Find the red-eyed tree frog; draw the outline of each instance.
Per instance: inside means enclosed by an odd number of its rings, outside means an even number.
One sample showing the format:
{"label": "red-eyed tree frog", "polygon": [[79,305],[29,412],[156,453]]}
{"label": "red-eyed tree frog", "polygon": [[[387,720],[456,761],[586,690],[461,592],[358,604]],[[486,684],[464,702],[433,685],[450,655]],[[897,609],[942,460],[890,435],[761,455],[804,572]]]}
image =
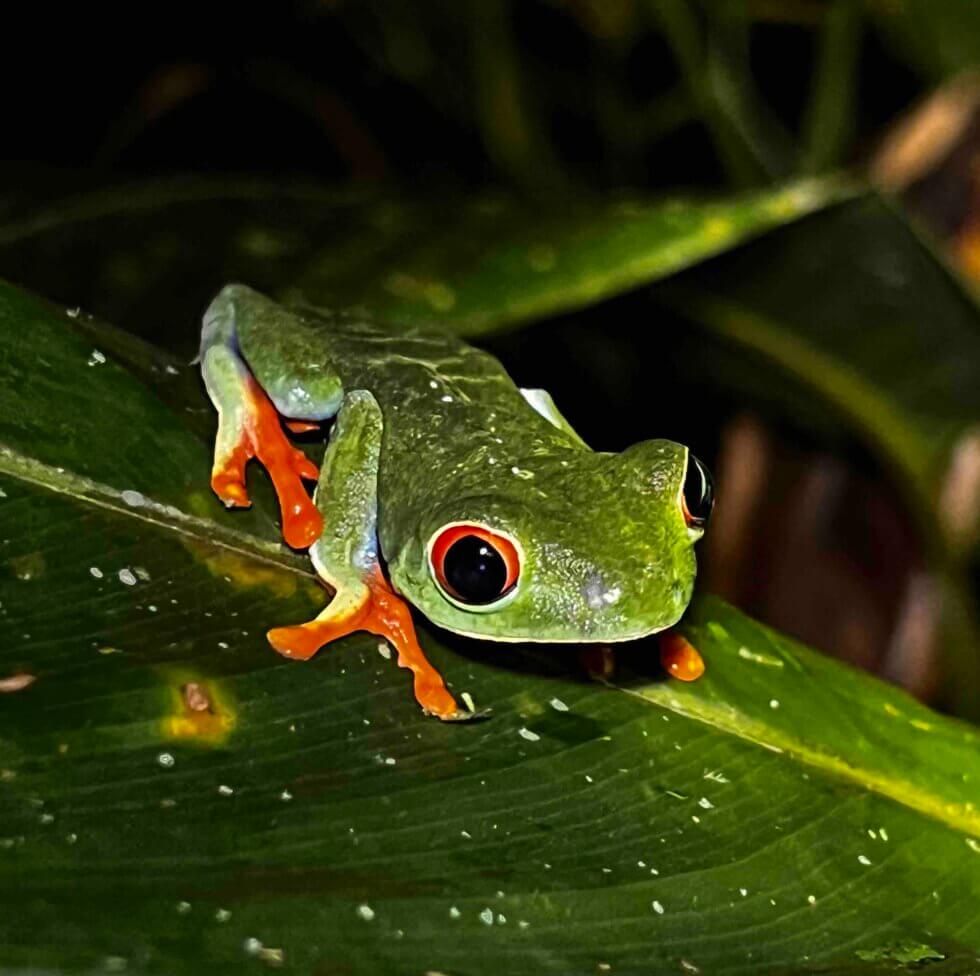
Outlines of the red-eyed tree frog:
{"label": "red-eyed tree frog", "polygon": [[[413,671],[415,697],[425,711],[446,720],[466,717],[416,640],[410,606],[446,630],[491,641],[600,643],[634,640],[675,625],[691,599],[695,576],[694,544],[702,535],[714,501],[710,474],[685,446],[666,440],[643,441],[618,454],[593,452],[573,430],[545,391],[518,389],[497,359],[445,332],[387,327],[354,315],[283,306],[242,285],[229,285],[213,300],[204,317],[200,358],[204,380],[219,417],[211,485],[227,507],[249,505],[244,468],[251,457],[267,468],[279,498],[285,543],[308,551],[317,572],[334,594],[316,620],[269,631],[269,643],[287,658],[308,659],[323,645],[358,630],[370,631],[393,644],[400,665]],[[334,421],[320,470],[288,440],[281,419],[291,431]],[[681,639],[661,644],[666,666],[677,677],[692,679],[704,670],[699,655]],[[311,501],[303,479],[318,482]]]}

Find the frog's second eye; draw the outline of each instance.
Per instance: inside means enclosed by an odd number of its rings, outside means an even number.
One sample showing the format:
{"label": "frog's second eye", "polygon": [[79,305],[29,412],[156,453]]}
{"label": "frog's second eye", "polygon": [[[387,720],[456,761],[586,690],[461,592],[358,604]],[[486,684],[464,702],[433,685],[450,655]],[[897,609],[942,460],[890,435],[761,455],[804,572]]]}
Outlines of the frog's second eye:
{"label": "frog's second eye", "polygon": [[712,512],[714,501],[714,493],[712,477],[705,465],[692,454],[689,454],[687,470],[681,498],[685,517],[689,526],[693,528],[704,528]]}
{"label": "frog's second eye", "polygon": [[447,526],[436,534],[430,546],[429,555],[432,572],[438,584],[453,601],[467,606],[484,607],[494,604],[514,589],[520,573],[521,561],[517,546],[510,538],[479,525],[466,523]]}

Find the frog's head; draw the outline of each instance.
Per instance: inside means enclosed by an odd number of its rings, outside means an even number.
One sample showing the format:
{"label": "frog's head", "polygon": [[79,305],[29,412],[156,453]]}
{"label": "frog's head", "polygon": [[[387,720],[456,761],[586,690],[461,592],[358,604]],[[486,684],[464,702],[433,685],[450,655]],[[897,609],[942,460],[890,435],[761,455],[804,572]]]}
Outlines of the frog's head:
{"label": "frog's head", "polygon": [[394,585],[436,624],[464,635],[504,641],[580,642],[629,640],[661,630],[677,622],[691,599],[696,568],[693,546],[703,533],[712,505],[712,486],[707,469],[683,446],[667,440],[641,442],[619,455],[572,452],[563,460],[539,459],[486,477],[478,490],[464,491],[447,502],[443,491],[389,565]]}

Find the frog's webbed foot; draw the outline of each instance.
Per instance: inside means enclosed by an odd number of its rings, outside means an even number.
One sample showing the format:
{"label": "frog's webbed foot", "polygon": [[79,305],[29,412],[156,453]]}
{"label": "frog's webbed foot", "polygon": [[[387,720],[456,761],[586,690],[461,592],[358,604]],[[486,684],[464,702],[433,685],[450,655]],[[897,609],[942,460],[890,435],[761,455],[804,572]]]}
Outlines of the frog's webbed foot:
{"label": "frog's webbed foot", "polygon": [[294,548],[306,548],[316,541],[323,531],[323,520],[302,483],[303,479],[317,479],[319,469],[302,451],[291,444],[282,429],[279,416],[273,404],[254,378],[243,371],[240,377],[240,401],[229,411],[221,410],[211,485],[218,497],[229,507],[246,507],[251,504],[246,487],[245,468],[251,458],[257,459],[268,471],[279,501],[285,542]]}
{"label": "frog's webbed foot", "polygon": [[677,632],[671,629],[659,635],[660,663],[670,676],[686,682],[694,681],[701,677],[705,670],[705,664],[701,655],[695,647]]}
{"label": "frog's webbed foot", "polygon": [[304,624],[272,629],[267,635],[272,646],[286,657],[303,660],[309,659],[325,644],[354,632],[363,630],[384,638],[396,648],[398,665],[412,671],[415,698],[424,711],[445,721],[464,721],[482,717],[487,713],[471,712],[460,708],[446,687],[443,678],[427,658],[418,640],[407,604],[392,590],[379,569],[375,569],[368,577],[357,595],[347,591],[338,592],[329,606],[314,620]]}

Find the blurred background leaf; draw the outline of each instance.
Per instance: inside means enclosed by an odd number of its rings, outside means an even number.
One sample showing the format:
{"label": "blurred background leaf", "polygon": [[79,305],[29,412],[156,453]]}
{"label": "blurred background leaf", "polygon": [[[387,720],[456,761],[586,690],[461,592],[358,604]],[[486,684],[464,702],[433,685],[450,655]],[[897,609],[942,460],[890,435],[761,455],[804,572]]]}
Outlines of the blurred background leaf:
{"label": "blurred background leaf", "polygon": [[53,298],[82,304],[88,311],[117,318],[131,332],[190,351],[197,345],[199,311],[226,282],[239,279],[284,298],[337,306],[365,306],[406,324],[438,322],[466,335],[478,335],[592,303],[659,279],[855,192],[842,180],[813,181],[732,197],[577,199],[531,203],[501,194],[441,199],[372,192],[331,193],[311,185],[284,190],[273,182],[182,181],[113,189],[66,199],[0,227],[0,263],[9,276]]}

